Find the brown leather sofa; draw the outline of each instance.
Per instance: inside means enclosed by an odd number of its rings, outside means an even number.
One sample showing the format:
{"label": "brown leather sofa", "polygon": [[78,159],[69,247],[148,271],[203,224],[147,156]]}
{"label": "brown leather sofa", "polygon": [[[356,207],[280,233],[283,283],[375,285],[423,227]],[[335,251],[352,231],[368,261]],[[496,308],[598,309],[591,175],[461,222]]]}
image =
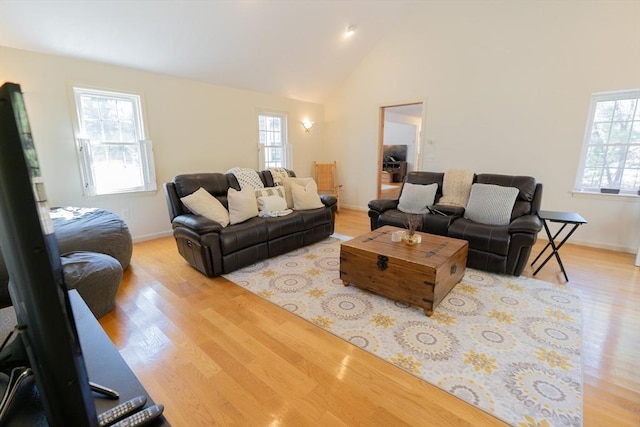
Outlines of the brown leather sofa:
{"label": "brown leather sofa", "polygon": [[[491,174],[478,174],[474,176],[473,183],[490,184],[518,188],[519,192],[511,215],[511,222],[505,226],[480,224],[464,217],[465,208],[437,204],[442,195],[444,173],[419,171],[409,172],[403,184],[408,183],[424,185],[438,183],[434,207],[445,215],[429,213],[423,215],[420,231],[466,240],[469,242],[469,248],[467,266],[486,271],[519,276],[523,271],[542,225],[537,215],[541,205],[543,186],[532,177]],[[384,225],[390,225],[405,228],[407,214],[398,209],[399,199],[378,199],[369,202],[369,215],[372,231]]]}
{"label": "brown leather sofa", "polygon": [[[214,221],[193,213],[183,205],[180,198],[189,195],[202,187],[228,208],[227,193],[230,187],[240,191],[240,186],[234,174],[212,173],[196,173],[175,176],[171,182],[163,184],[174,235],[180,255],[191,265],[204,274],[210,277],[228,273],[267,258],[273,257],[321,240],[333,234],[337,199],[332,196],[320,196],[325,207],[315,209],[295,211],[289,215],[278,217],[253,217],[243,222],[225,227]],[[274,182],[270,171],[259,171],[258,173],[265,187],[274,187]],[[288,171],[290,176],[295,177],[294,171]]]}

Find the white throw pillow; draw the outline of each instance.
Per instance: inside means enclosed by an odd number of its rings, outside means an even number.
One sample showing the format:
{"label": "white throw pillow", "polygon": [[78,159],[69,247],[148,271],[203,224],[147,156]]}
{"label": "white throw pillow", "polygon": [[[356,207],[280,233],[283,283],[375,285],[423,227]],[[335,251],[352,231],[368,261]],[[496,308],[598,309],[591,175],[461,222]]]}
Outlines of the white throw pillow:
{"label": "white throw pillow", "polygon": [[260,213],[265,212],[283,211],[287,209],[287,204],[284,198],[277,195],[271,195],[269,196],[261,196],[257,198],[258,209]]}
{"label": "white throw pillow", "polygon": [[435,196],[439,185],[436,183],[425,185],[419,184],[405,183],[400,196],[398,208],[401,212],[416,214],[424,214],[428,212],[427,206],[432,206],[435,200]]}
{"label": "white throw pillow", "polygon": [[511,219],[511,215],[519,190],[514,187],[508,187],[496,185],[476,183],[472,185],[471,191],[467,205],[465,209],[464,217],[478,223],[490,225],[508,225]]}
{"label": "white throw pillow", "polygon": [[226,227],[229,223],[229,213],[219,201],[202,187],[193,193],[187,196],[181,198],[181,200],[186,207],[192,212],[205,217],[211,220],[218,222],[222,227]]}
{"label": "white throw pillow", "polygon": [[258,215],[257,203],[254,190],[253,189],[249,189],[238,191],[230,187],[227,195],[228,199],[230,224],[236,224]]}
{"label": "white throw pillow", "polygon": [[287,206],[290,210],[294,208],[293,200],[291,188],[293,184],[297,184],[304,187],[310,182],[316,182],[310,177],[301,178],[293,177],[289,177],[287,178],[283,178],[282,181],[285,191],[285,199],[287,202]]}
{"label": "white throw pillow", "polygon": [[304,210],[321,208],[324,206],[317,192],[317,184],[312,180],[304,186],[295,183],[291,184],[291,190],[293,201],[293,210]]}

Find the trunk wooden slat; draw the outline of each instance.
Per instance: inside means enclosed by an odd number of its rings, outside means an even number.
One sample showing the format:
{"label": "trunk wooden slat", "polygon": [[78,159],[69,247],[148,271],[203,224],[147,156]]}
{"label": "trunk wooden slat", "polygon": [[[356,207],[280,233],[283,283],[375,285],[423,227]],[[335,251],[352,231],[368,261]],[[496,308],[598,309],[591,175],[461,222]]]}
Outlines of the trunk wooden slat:
{"label": "trunk wooden slat", "polygon": [[437,306],[464,275],[467,258],[468,245],[467,241],[418,232],[422,237],[422,242],[411,247],[402,242],[392,242],[391,233],[402,229],[389,226],[385,226],[342,243],[340,257],[340,277],[346,286],[351,284],[391,299],[422,307],[427,315],[431,315]]}

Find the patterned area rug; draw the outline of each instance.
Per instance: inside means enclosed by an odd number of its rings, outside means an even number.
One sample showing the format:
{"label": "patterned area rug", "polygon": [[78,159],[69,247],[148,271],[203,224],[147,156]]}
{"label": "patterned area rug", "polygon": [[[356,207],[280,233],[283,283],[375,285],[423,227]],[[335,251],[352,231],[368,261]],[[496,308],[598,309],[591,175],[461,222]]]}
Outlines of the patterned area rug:
{"label": "patterned area rug", "polygon": [[351,286],[345,287],[339,277],[340,240],[332,237],[321,242],[251,266],[224,276],[229,280],[385,360],[515,426],[582,426],[581,304],[578,292],[564,285],[556,285],[529,278],[505,276],[468,269],[463,279],[438,306],[431,317],[426,316],[421,308],[408,306]]}

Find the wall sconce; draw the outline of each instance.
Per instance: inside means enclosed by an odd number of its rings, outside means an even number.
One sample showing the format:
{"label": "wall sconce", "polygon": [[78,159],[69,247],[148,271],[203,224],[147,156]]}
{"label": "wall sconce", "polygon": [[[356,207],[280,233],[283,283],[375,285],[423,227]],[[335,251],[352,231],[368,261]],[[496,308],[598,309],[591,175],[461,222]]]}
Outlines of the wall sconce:
{"label": "wall sconce", "polygon": [[354,25],[349,25],[346,30],[344,34],[344,35],[345,38],[349,38],[353,36],[355,34],[357,27]]}
{"label": "wall sconce", "polygon": [[314,124],[314,122],[306,120],[304,121],[301,122],[301,123],[306,132],[309,132],[311,128]]}

